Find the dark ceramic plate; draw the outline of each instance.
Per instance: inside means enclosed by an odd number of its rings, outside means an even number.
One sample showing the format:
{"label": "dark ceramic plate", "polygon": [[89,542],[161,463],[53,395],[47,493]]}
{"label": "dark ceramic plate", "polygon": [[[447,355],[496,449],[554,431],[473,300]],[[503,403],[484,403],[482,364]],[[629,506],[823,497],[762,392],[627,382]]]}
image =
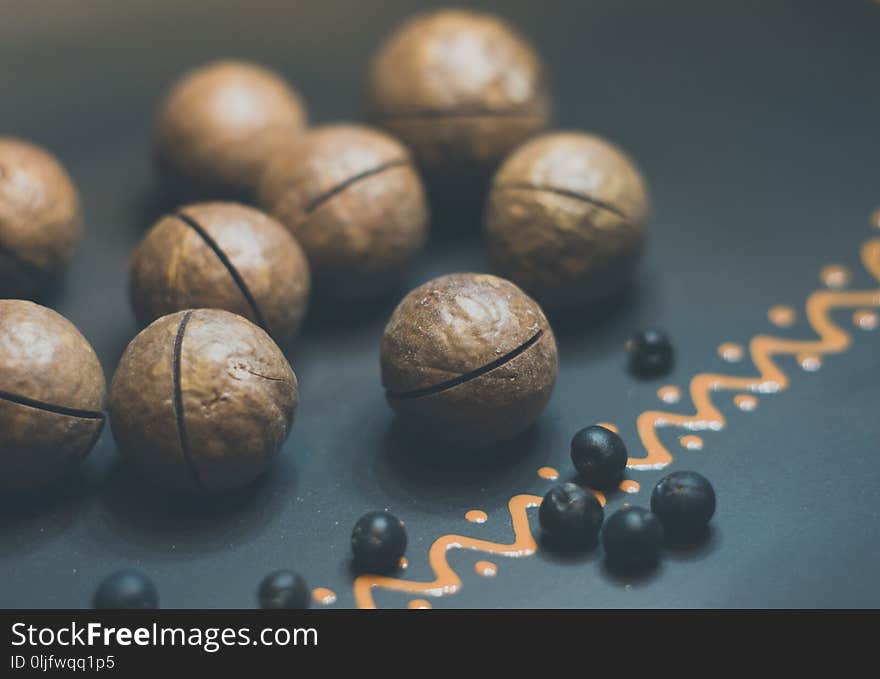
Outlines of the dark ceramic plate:
{"label": "dark ceramic plate", "polygon": [[[1,605],[7,607],[87,607],[98,580],[120,566],[138,567],[155,578],[164,607],[251,607],[262,575],[281,566],[301,570],[311,585],[336,591],[336,607],[355,605],[349,559],[350,527],[366,510],[387,508],[405,520],[410,538],[406,579],[432,581],[428,549],[442,535],[459,534],[502,544],[514,542],[508,504],[513,496],[544,493],[551,483],[536,474],[547,465],[569,478],[568,441],[578,427],[601,421],[617,424],[634,457],[644,456],[651,436],[673,457],[671,469],[696,469],[714,481],[720,503],[710,536],[695,548],[669,551],[657,571],[636,577],[618,577],[604,569],[600,552],[561,556],[542,548],[525,559],[465,550],[448,551],[448,563],[462,578],[459,592],[430,600],[435,607],[804,607],[880,605],[875,569],[880,557],[880,417],[880,330],[860,330],[853,313],[880,305],[880,253],[868,217],[880,203],[880,98],[878,94],[880,7],[867,0],[754,2],[552,1],[499,3],[495,8],[526,31],[546,58],[556,94],[558,127],[593,130],[620,143],[641,162],[655,199],[651,239],[637,291],[613,309],[557,325],[562,367],[556,391],[537,427],[502,451],[461,470],[442,456],[421,451],[398,437],[379,384],[378,341],[393,299],[355,315],[336,309],[313,316],[290,358],[302,384],[302,406],[282,458],[266,479],[248,491],[201,508],[180,505],[139,487],[121,467],[108,429],[80,475],[44,497],[4,500],[0,517]],[[0,132],[30,138],[60,154],[82,191],[87,232],[64,288],[49,301],[92,340],[108,375],[136,329],[126,297],[127,255],[164,206],[148,162],[151,118],[164,89],[183,69],[217,56],[244,56],[280,69],[306,95],[314,121],[360,118],[364,63],[384,33],[414,9],[413,1],[208,3],[176,0],[0,3]],[[409,287],[446,271],[487,269],[476,216],[455,226],[466,235],[437,239],[408,280]],[[623,342],[634,329],[657,325],[668,330],[677,347],[673,374],[659,380],[637,381],[624,370]],[[763,379],[748,355],[749,345],[762,357],[770,352],[786,383],[779,393],[757,394],[754,411],[737,408],[729,379],[707,373]],[[644,505],[661,471],[632,469],[627,475],[641,490],[608,494],[609,509],[626,501]],[[723,419],[725,426],[701,431],[652,426],[657,410],[684,415],[695,429]],[[821,293],[820,269],[837,263],[850,273],[845,290]],[[788,305],[797,312],[793,326],[776,328],[767,315],[773,305]],[[378,606],[405,606],[416,596],[376,589]],[[717,353],[724,341],[746,347],[746,359],[728,364]],[[686,390],[680,403],[666,404],[656,394],[666,384]],[[719,412],[695,411],[687,386],[697,398],[710,399]],[[494,579],[475,572],[478,559],[497,565]],[[702,450],[687,449],[679,436],[700,435]],[[485,524],[468,523],[466,511],[485,510]],[[454,230],[447,217],[434,223],[435,232]],[[528,546],[528,531],[521,525],[519,547]],[[783,343],[754,339],[768,335],[795,341]]]}

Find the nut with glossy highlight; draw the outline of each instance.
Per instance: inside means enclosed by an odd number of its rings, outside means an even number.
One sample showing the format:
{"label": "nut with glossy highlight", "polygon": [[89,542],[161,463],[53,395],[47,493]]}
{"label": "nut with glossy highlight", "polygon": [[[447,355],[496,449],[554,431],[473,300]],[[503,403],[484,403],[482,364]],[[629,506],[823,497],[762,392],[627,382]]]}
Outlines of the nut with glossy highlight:
{"label": "nut with glossy highlight", "polygon": [[426,437],[464,448],[484,448],[511,438],[528,428],[539,416],[550,397],[558,373],[555,337],[540,307],[511,282],[486,274],[463,273],[439,277],[411,291],[394,311],[386,327],[381,348],[382,380],[390,406],[414,429]]}
{"label": "nut with glossy highlight", "polygon": [[23,300],[0,300],[0,462],[3,470],[0,476],[0,491],[19,491],[45,486],[71,473],[92,449],[105,424],[103,412],[106,384],[102,368],[91,346],[71,322],[50,309]]}
{"label": "nut with glossy highlight", "polygon": [[538,137],[522,146],[506,160],[494,177],[487,207],[487,232],[491,256],[500,273],[510,278],[550,309],[586,306],[610,296],[624,288],[633,277],[645,237],[649,208],[645,184],[634,162],[617,147],[596,136],[578,133],[553,133]]}
{"label": "nut with glossy highlight", "polygon": [[0,297],[19,298],[34,298],[64,270],[72,258],[81,234],[81,214],[78,194],[68,174],[56,158],[41,148],[22,140],[9,137],[0,137]]}
{"label": "nut with glossy highlight", "polygon": [[259,193],[260,204],[284,224],[300,242],[308,257],[317,296],[334,301],[354,301],[377,295],[386,291],[397,282],[426,240],[428,217],[426,200],[420,177],[413,167],[408,151],[398,142],[382,132],[363,126],[337,124],[316,128],[275,156],[261,182]]}
{"label": "nut with glossy highlight", "polygon": [[421,167],[432,176],[485,176],[513,148],[548,125],[551,104],[540,59],[528,42],[507,23],[491,15],[465,10],[441,10],[416,16],[404,23],[386,40],[371,64],[368,79],[369,108],[375,121],[410,147]]}
{"label": "nut with glossy highlight", "polygon": [[244,316],[264,329],[283,346],[287,346],[297,332],[306,310],[310,286],[309,270],[304,254],[295,239],[275,220],[256,209],[235,203],[203,203],[184,207],[157,221],[133,254],[130,271],[130,295],[135,314],[143,326],[164,315],[191,308],[219,308]]}
{"label": "nut with glossy highlight", "polygon": [[135,337],[125,350],[112,381],[109,411],[113,433],[121,452],[139,474],[160,487],[183,493],[221,492],[243,486],[265,472],[289,434],[298,400],[298,385],[294,373],[281,351],[264,331],[240,316],[221,310],[199,309],[180,312],[159,318]]}
{"label": "nut with glossy highlight", "polygon": [[188,72],[175,83],[162,104],[158,114],[155,136],[157,162],[168,183],[181,193],[209,193],[215,196],[243,195],[252,192],[269,157],[279,143],[300,134],[306,126],[306,113],[299,95],[283,78],[262,66],[242,61],[222,60],[209,63]]}

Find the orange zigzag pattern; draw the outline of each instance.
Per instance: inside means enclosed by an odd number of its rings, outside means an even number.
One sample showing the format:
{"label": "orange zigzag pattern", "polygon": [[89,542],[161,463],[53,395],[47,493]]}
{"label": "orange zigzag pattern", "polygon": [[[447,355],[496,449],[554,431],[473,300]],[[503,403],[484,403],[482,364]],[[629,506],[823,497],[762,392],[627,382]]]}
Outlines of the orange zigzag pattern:
{"label": "orange zigzag pattern", "polygon": [[379,587],[389,590],[436,597],[455,593],[461,586],[461,579],[454,569],[448,564],[447,552],[454,549],[469,549],[509,557],[529,556],[536,551],[537,545],[529,527],[527,509],[540,505],[543,497],[521,493],[511,498],[508,505],[514,533],[514,541],[510,544],[499,543],[458,535],[445,535],[437,539],[432,545],[429,552],[429,560],[435,572],[435,580],[428,582],[421,582],[368,574],[357,577],[354,586],[355,604],[360,608],[375,608],[372,589]]}
{"label": "orange zigzag pattern", "polygon": [[[807,352],[820,354],[845,352],[851,342],[850,335],[831,320],[830,312],[836,308],[880,306],[880,289],[868,291],[839,291],[819,290],[810,295],[806,303],[807,319],[818,335],[819,340],[794,340],[762,335],[754,337],[750,343],[750,355],[760,374],[756,377],[739,377],[710,373],[699,373],[690,381],[690,395],[696,407],[695,415],[656,411],[644,411],[637,420],[638,433],[648,454],[642,458],[630,458],[627,466],[633,469],[662,469],[672,461],[672,456],[659,440],[657,428],[674,426],[693,431],[720,430],[727,421],[712,401],[712,392],[728,390],[774,393],[788,388],[789,379],[772,358],[777,355],[795,355]],[[374,588],[436,597],[455,593],[461,588],[461,578],[448,562],[447,552],[454,549],[468,549],[509,557],[527,556],[536,552],[537,546],[529,526],[527,509],[541,505],[542,498],[536,495],[520,494],[510,499],[509,508],[514,534],[514,543],[504,544],[453,534],[441,536],[433,543],[429,552],[429,560],[436,578],[428,583],[366,573],[357,577],[354,584],[355,603],[360,608],[375,608],[373,593]],[[864,266],[880,283],[880,239],[871,239],[862,246],[861,257]]]}
{"label": "orange zigzag pattern", "polygon": [[[818,335],[819,340],[797,340],[761,335],[753,337],[749,346],[751,358],[760,375],[752,377],[740,377],[711,373],[699,373],[690,381],[690,396],[696,408],[694,415],[660,411],[645,411],[637,419],[637,430],[647,455],[641,458],[629,458],[628,467],[635,470],[662,469],[672,462],[672,456],[659,439],[658,429],[672,426],[692,431],[721,430],[727,422],[712,400],[712,392],[727,390],[773,393],[786,389],[789,384],[788,377],[774,360],[774,356],[807,353],[822,354],[843,352],[851,345],[850,335],[831,320],[830,312],[836,308],[880,306],[880,290],[860,291],[841,291],[817,290],[809,296],[806,303],[807,320]],[[880,282],[880,239],[871,239],[861,247],[861,259],[867,271]]]}

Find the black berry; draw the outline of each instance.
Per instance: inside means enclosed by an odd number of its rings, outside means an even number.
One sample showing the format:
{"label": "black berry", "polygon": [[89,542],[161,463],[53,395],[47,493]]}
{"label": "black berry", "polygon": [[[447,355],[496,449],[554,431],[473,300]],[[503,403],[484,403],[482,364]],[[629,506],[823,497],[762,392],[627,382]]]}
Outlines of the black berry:
{"label": "black berry", "polygon": [[582,479],[592,488],[605,488],[613,485],[620,480],[628,459],[628,454],[623,440],[615,433],[603,427],[595,425],[580,430],[574,436],[571,442],[571,458]]}
{"label": "black berry", "polygon": [[651,501],[651,509],[661,522],[669,535],[680,538],[697,535],[704,529],[715,512],[716,504],[715,492],[710,482],[700,474],[690,471],[676,471],[660,480],[652,492]]}
{"label": "black berry", "polygon": [[259,606],[264,609],[305,609],[309,607],[311,595],[305,580],[300,574],[286,570],[278,570],[267,575],[261,583],[258,592]]}
{"label": "black berry", "polygon": [[649,567],[657,563],[663,541],[663,528],[658,518],[652,512],[640,507],[628,506],[617,511],[606,521],[603,533],[603,544],[609,565],[625,569],[635,569]]}
{"label": "black berry", "polygon": [[371,512],[360,518],[353,529],[351,541],[355,565],[360,569],[373,572],[387,572],[395,569],[406,550],[407,538],[402,522],[390,513],[384,512]]}
{"label": "black berry", "polygon": [[151,580],[142,573],[132,570],[121,570],[107,577],[99,586],[95,594],[93,603],[95,609],[158,609],[159,601],[158,592]]}
{"label": "black berry", "polygon": [[626,347],[628,354],[630,370],[637,375],[649,377],[668,373],[672,366],[674,357],[674,351],[671,343],[666,334],[659,330],[649,329],[635,334],[628,341]]}
{"label": "black berry", "polygon": [[539,522],[543,532],[550,541],[560,546],[581,546],[595,543],[604,518],[604,510],[594,495],[574,483],[564,483],[554,487],[545,495],[539,510]]}

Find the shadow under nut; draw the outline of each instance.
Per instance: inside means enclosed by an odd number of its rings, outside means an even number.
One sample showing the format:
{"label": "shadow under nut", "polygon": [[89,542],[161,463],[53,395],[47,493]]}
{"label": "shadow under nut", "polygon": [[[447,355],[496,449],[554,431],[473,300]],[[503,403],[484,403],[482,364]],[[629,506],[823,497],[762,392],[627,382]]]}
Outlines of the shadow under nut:
{"label": "shadow under nut", "polygon": [[294,373],[273,341],[264,332],[246,320],[224,311],[203,309],[168,315],[148,326],[127,348],[113,381],[110,404],[111,424],[121,451],[144,477],[166,489],[183,493],[220,492],[245,485],[264,472],[279,451],[290,430],[298,400],[298,387]]}
{"label": "shadow under nut", "polygon": [[386,392],[389,404],[412,427],[428,437],[459,448],[485,448],[512,438],[532,425],[544,409],[551,395],[558,374],[557,351],[552,331],[548,328],[541,331],[521,349],[513,350],[504,361],[488,370],[482,367],[451,381],[453,385],[439,390],[429,389],[406,393]]}
{"label": "shadow under nut", "polygon": [[547,127],[549,120],[549,112],[484,111],[480,112],[433,111],[411,114],[387,115],[377,118],[377,124],[402,141],[413,151],[419,165],[431,174],[484,176],[491,172],[508,152]]}
{"label": "shadow under nut", "polygon": [[12,297],[31,299],[37,296],[51,279],[46,273],[22,260],[14,252],[4,250],[0,245],[0,290]]}

